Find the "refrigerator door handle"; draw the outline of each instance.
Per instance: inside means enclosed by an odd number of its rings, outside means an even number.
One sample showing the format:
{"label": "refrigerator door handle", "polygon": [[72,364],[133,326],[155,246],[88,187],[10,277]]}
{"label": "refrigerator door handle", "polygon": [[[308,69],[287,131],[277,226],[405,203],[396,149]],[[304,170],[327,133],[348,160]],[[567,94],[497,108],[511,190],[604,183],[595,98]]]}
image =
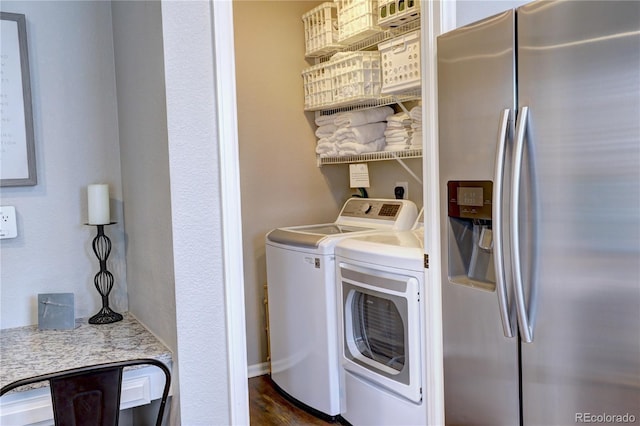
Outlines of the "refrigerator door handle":
{"label": "refrigerator door handle", "polygon": [[525,138],[528,119],[528,107],[523,106],[518,116],[516,128],[516,139],[512,175],[512,193],[510,215],[510,222],[511,254],[513,274],[516,309],[522,341],[530,344],[533,340],[533,334],[529,321],[525,301],[521,266],[519,238],[519,198],[523,155]]}
{"label": "refrigerator door handle", "polygon": [[496,277],[496,288],[498,299],[498,303],[504,335],[506,338],[513,338],[515,335],[511,321],[504,264],[504,254],[503,239],[504,235],[503,224],[503,206],[505,159],[506,147],[508,136],[508,131],[511,119],[511,110],[507,108],[503,111],[501,116],[499,137],[496,152],[493,192],[493,207],[492,228],[494,236],[494,258]]}

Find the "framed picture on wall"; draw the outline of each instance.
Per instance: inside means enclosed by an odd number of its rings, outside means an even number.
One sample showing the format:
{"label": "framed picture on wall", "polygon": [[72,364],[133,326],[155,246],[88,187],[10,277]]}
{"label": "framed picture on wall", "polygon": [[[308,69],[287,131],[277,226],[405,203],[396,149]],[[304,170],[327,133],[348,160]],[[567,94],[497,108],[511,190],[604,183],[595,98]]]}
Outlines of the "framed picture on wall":
{"label": "framed picture on wall", "polygon": [[1,44],[0,55],[1,78],[0,91],[0,186],[31,186],[37,184],[35,158],[35,151],[30,79],[25,15],[12,13],[0,12],[0,40]]}

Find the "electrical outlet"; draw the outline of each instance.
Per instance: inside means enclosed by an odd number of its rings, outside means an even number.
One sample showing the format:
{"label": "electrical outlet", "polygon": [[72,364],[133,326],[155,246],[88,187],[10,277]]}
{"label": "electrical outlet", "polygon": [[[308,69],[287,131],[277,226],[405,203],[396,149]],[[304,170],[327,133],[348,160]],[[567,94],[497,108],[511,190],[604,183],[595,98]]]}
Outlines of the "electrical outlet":
{"label": "electrical outlet", "polygon": [[0,206],[0,239],[17,238],[17,231],[16,216],[15,207],[11,206]]}
{"label": "electrical outlet", "polygon": [[394,194],[396,193],[395,189],[399,187],[402,187],[403,189],[403,194],[402,198],[404,199],[408,199],[408,182],[396,182],[394,188]]}

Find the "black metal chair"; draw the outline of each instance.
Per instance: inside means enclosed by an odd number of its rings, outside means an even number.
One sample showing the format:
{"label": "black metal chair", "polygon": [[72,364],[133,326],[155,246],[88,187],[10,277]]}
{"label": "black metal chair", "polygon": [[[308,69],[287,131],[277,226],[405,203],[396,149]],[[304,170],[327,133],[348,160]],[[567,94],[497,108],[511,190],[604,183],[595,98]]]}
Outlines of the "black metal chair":
{"label": "black metal chair", "polygon": [[43,381],[48,381],[51,389],[55,426],[62,426],[72,425],[79,426],[117,426],[119,417],[123,368],[144,365],[152,365],[161,369],[165,376],[165,382],[156,422],[156,426],[161,426],[172,377],[168,368],[163,362],[153,359],[137,359],[133,360],[87,366],[33,377],[16,381],[5,386],[0,389],[0,396],[18,387]]}

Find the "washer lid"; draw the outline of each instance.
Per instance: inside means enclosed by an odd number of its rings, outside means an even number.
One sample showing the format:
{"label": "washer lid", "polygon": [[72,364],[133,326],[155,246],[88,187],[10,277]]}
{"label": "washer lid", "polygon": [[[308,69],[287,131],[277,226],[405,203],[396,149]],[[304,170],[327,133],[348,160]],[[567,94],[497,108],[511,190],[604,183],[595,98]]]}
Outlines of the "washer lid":
{"label": "washer lid", "polygon": [[360,227],[334,224],[334,223],[306,226],[283,228],[275,229],[267,234],[267,240],[272,242],[302,247],[318,248],[321,242],[330,236],[343,235],[354,232],[369,231],[373,230],[373,228]]}

